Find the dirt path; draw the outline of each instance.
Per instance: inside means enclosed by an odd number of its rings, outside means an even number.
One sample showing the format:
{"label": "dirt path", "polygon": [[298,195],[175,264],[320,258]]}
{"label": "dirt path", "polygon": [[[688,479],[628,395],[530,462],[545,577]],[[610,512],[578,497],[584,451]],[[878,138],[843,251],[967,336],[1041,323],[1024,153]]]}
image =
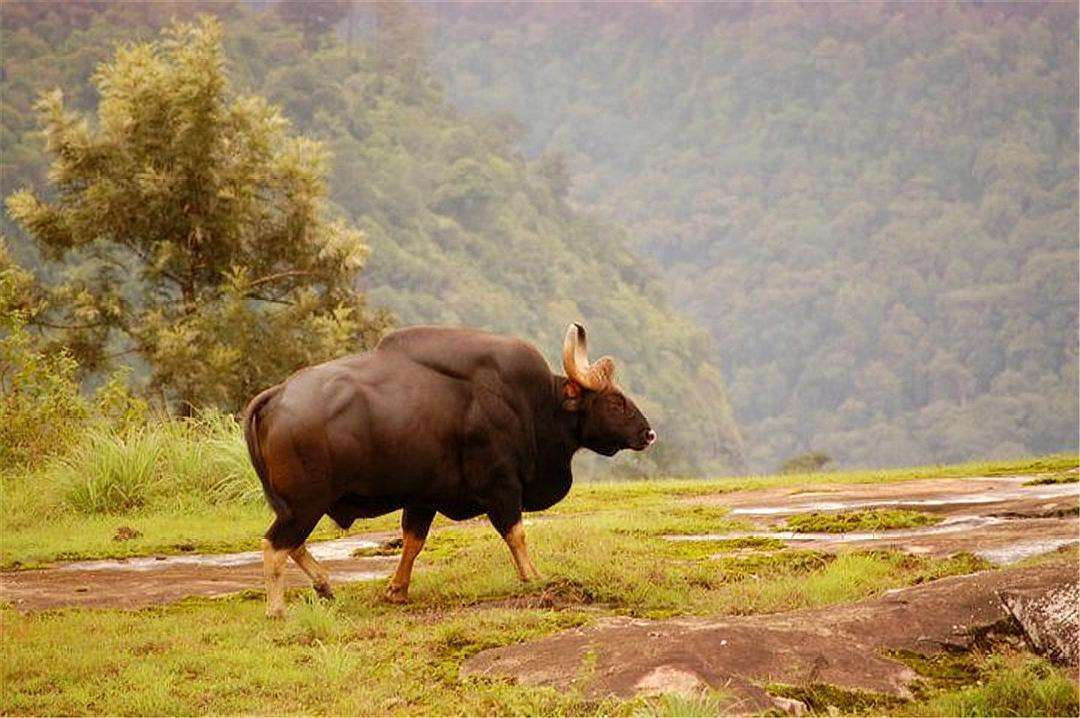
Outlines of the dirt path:
{"label": "dirt path", "polygon": [[750,713],[794,707],[769,695],[762,686],[772,682],[796,685],[826,683],[848,689],[868,690],[898,697],[909,697],[909,685],[919,677],[911,669],[884,651],[906,649],[926,654],[969,647],[976,637],[1009,616],[998,594],[1011,591],[1044,591],[1074,586],[1077,578],[1077,562],[1072,558],[1033,568],[988,571],[889,592],[880,598],[823,609],[744,617],[686,618],[652,621],[622,617],[602,620],[589,627],[570,630],[539,640],[483,651],[464,663],[462,674],[504,677],[526,684],[581,690],[593,697],[677,692],[691,693],[710,685],[734,696],[729,712]]}
{"label": "dirt path", "polygon": [[[262,559],[259,551],[226,554],[144,557],[120,560],[79,561],[47,569],[0,573],[0,600],[12,603],[18,610],[43,610],[61,607],[80,607],[133,609],[175,601],[190,596],[215,597],[250,589],[261,589],[263,582]],[[334,584],[382,578],[391,574],[397,561],[396,556],[352,557],[352,551],[361,548],[374,548],[394,534],[374,533],[309,544],[309,551],[329,570]],[[296,565],[289,561],[286,568],[286,580],[289,587],[309,586],[310,582]]]}

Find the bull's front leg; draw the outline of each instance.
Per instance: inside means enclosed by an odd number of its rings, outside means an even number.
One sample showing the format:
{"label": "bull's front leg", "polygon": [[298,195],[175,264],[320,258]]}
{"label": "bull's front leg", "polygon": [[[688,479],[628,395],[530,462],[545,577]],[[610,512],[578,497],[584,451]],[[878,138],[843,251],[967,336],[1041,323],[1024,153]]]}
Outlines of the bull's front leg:
{"label": "bull's front leg", "polygon": [[492,524],[506,542],[510,550],[518,575],[522,582],[539,579],[540,575],[532,561],[527,549],[520,507],[512,509],[490,511],[488,517]]}
{"label": "bull's front leg", "polygon": [[408,592],[414,561],[422,549],[435,514],[434,510],[423,507],[405,507],[402,516],[402,525],[403,545],[402,554],[397,568],[386,591],[386,599],[392,603],[405,603],[408,599]]}

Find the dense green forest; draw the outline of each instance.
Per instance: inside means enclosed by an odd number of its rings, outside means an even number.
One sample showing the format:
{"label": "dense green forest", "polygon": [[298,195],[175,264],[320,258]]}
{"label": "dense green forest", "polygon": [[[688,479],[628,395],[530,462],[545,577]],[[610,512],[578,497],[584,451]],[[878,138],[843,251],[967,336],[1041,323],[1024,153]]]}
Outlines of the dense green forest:
{"label": "dense green forest", "polygon": [[[425,26],[408,6],[369,6],[368,33],[334,32],[348,4],[327,4],[315,15],[302,4],[144,3],[4,3],[2,116],[3,195],[27,186],[48,194],[48,156],[33,105],[42,92],[59,86],[69,109],[92,112],[100,99],[92,83],[96,68],[125,43],[153,40],[172,16],[190,19],[198,12],[212,10],[223,22],[229,74],[237,92],[253,93],[280,107],[295,132],[323,142],[331,154],[329,179],[330,211],[360,229],[371,252],[357,284],[370,306],[390,309],[398,324],[424,322],[471,325],[531,337],[555,364],[566,322],[581,318],[589,328],[593,347],[616,358],[622,383],[637,394],[665,441],[655,452],[622,459],[615,471],[695,472],[742,469],[743,451],[708,334],[670,309],[661,272],[629,250],[624,231],[567,203],[568,176],[558,156],[527,161],[516,145],[515,125],[498,116],[461,113],[448,102],[428,62]],[[7,215],[3,225],[15,260],[46,279],[58,271]]]}
{"label": "dense green forest", "polygon": [[519,145],[531,156],[563,156],[572,178],[570,200],[628,228],[631,245],[660,264],[673,301],[709,328],[722,352],[730,395],[754,468],[771,468],[789,455],[822,450],[844,465],[885,465],[1043,452],[1077,446],[1077,5],[1073,3],[742,3],[707,4],[455,3],[429,6],[438,34],[437,66],[453,100],[470,110],[506,113],[520,121]]}
{"label": "dense green forest", "polygon": [[[586,320],[598,350],[616,355],[625,385],[638,393],[666,439],[649,463],[620,469],[686,471],[774,467],[807,451],[845,465],[890,465],[1048,452],[1077,446],[1077,10],[1064,3],[657,4],[533,3],[102,3],[5,3],[1,192],[47,187],[47,158],[32,104],[41,91],[60,86],[70,107],[91,112],[99,99],[90,79],[119,43],[152,39],[168,19],[210,11],[222,18],[232,84],[280,106],[295,132],[324,142],[330,153],[330,210],[360,229],[371,252],[357,281],[369,307],[390,309],[398,323],[462,323],[528,336],[555,360],[562,326],[573,317]],[[5,215],[4,230],[19,261],[47,277],[53,269]]]}

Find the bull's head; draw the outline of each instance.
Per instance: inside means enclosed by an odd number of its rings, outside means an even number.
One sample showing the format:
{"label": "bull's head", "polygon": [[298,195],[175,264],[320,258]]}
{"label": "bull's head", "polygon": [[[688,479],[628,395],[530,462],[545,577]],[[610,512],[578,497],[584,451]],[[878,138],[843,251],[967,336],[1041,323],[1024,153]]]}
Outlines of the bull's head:
{"label": "bull's head", "polygon": [[643,450],[656,440],[656,434],[642,413],[630,398],[625,395],[615,382],[615,369],[613,359],[605,356],[593,363],[588,362],[585,328],[575,323],[568,326],[563,349],[564,366],[568,379],[564,388],[563,405],[566,410],[580,413],[580,439],[583,446],[608,457],[623,449]]}

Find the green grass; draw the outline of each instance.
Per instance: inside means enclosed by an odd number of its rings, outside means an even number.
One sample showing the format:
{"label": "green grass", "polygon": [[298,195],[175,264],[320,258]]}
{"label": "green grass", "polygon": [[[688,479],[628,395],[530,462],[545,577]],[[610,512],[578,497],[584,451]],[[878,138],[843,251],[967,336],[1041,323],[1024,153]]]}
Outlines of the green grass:
{"label": "green grass", "polygon": [[[528,524],[529,545],[544,579],[526,588],[517,581],[504,543],[483,520],[453,524],[440,517],[419,560],[407,607],[382,603],[382,581],[338,586],[334,605],[312,599],[310,591],[292,592],[285,622],[266,622],[260,590],[217,600],[195,599],[139,611],[65,609],[26,615],[0,607],[0,714],[393,714],[708,715],[723,711],[723,694],[616,701],[588,699],[588,665],[570,691],[529,687],[502,680],[461,677],[461,662],[483,649],[532,639],[614,614],[646,617],[777,612],[851,602],[894,588],[988,567],[965,554],[944,560],[883,551],[845,553],[837,557],[789,548],[767,538],[673,543],[662,536],[739,530],[749,527],[719,506],[687,502],[687,497],[721,494],[735,490],[834,483],[874,483],[930,477],[1060,471],[1076,464],[1075,456],[1020,462],[784,476],[578,483],[566,500]],[[115,557],[165,553],[254,550],[270,520],[234,421],[211,416],[163,423],[127,432],[91,431],[65,455],[33,470],[7,470],[0,475],[0,564],[27,567],[61,559]],[[984,685],[952,684],[903,709],[932,711],[937,706],[992,713],[997,705],[1044,713],[1069,704],[1057,672],[1031,678],[1033,667],[1005,666],[982,673]],[[353,531],[396,530],[397,514],[357,523]],[[342,535],[327,519],[312,536],[317,540]],[[135,539],[113,540],[121,525],[139,532]],[[1014,673],[1022,670],[1027,679],[1021,696]]]}
{"label": "green grass", "polygon": [[922,527],[940,522],[940,517],[920,512],[901,509],[874,509],[862,511],[848,511],[835,513],[817,512],[792,515],[786,521],[785,529],[792,531],[810,533],[845,533],[857,531],[879,531],[896,529]]}
{"label": "green grass", "polygon": [[582,623],[580,614],[537,610],[490,610],[433,622],[433,616],[391,609],[369,599],[370,591],[346,592],[336,608],[294,600],[285,623],[266,622],[260,600],[191,601],[163,609],[127,613],[115,611],[67,611],[26,617],[5,610],[3,682],[0,711],[6,714],[104,714],[177,715],[197,713],[234,714],[496,714],[610,714],[613,703],[591,702],[567,692],[519,687],[504,682],[458,678],[458,668],[463,658],[487,646],[527,639]]}
{"label": "green grass", "polygon": [[989,656],[976,665],[978,678],[961,687],[928,696],[918,702],[905,707],[903,714],[920,716],[1080,716],[1080,692],[1077,684],[1066,670],[1055,667],[1043,659],[1024,654]]}
{"label": "green grass", "polygon": [[846,715],[968,716],[1080,716],[1080,697],[1077,684],[1066,669],[1055,667],[1044,659],[1025,653],[1008,652],[999,654],[955,653],[943,652],[928,657],[906,651],[892,655],[914,669],[924,680],[915,686],[916,700],[906,700],[892,695],[848,689],[826,684],[814,684],[803,686],[771,684],[766,687],[770,694],[803,701],[813,715],[829,715],[834,711]]}
{"label": "green grass", "polygon": [[1060,484],[1080,482],[1080,474],[1064,472],[1061,473],[1038,477],[1025,482],[1023,485],[1027,486]]}
{"label": "green grass", "polygon": [[949,465],[936,465],[879,469],[711,478],[663,478],[615,482],[578,482],[566,499],[546,513],[576,513],[607,510],[613,507],[630,508],[665,505],[671,498],[729,493],[737,491],[786,487],[812,488],[820,484],[873,484],[933,478],[958,478],[980,476],[1017,475],[1062,471],[1080,466],[1080,456],[1073,454],[1057,454],[1044,457],[1002,461],[978,461]]}
{"label": "green grass", "polygon": [[711,541],[696,541],[691,543],[708,550],[712,554],[746,551],[774,551],[784,549],[787,545],[784,541],[774,538],[754,536],[747,536],[729,539],[719,539]]}
{"label": "green grass", "polygon": [[[422,556],[407,607],[393,607],[381,602],[382,581],[341,586],[333,605],[313,599],[308,591],[292,592],[285,622],[266,621],[260,591],[218,600],[192,600],[142,611],[62,610],[26,615],[1,608],[3,657],[0,714],[46,714],[331,713],[336,714],[624,714],[643,711],[667,714],[690,707],[670,698],[649,703],[587,700],[587,677],[574,691],[556,691],[458,675],[461,663],[482,649],[519,642],[590,622],[599,615],[626,614],[659,617],[684,613],[744,613],[809,607],[853,600],[917,580],[927,570],[951,571],[947,563],[883,553],[844,556],[831,561],[783,561],[737,572],[723,562],[657,559],[658,539],[626,535],[567,520],[535,527],[530,538],[547,581],[525,589],[515,579],[504,547],[486,533],[460,545],[453,556]],[[564,598],[563,611],[504,605],[504,599],[544,593]],[[700,711],[716,707],[707,698]]]}
{"label": "green grass", "polygon": [[775,683],[767,686],[768,692],[773,695],[800,701],[806,705],[812,715],[829,715],[834,711],[847,715],[885,715],[894,714],[906,702],[898,697],[874,692],[842,688],[833,685],[816,683],[803,686],[788,685]]}
{"label": "green grass", "polygon": [[732,698],[721,691],[707,690],[695,695],[667,694],[646,700],[644,705],[632,715],[641,718],[710,718],[730,713]]}
{"label": "green grass", "polygon": [[1008,475],[1019,475],[1062,472],[1068,470],[1074,470],[1080,467],[1080,456],[1075,454],[1064,453],[1000,463],[993,462],[986,465],[985,475],[989,476]]}
{"label": "green grass", "polygon": [[[818,552],[788,549],[768,540],[666,541],[663,534],[726,530],[739,525],[720,507],[693,505],[680,499],[687,494],[725,490],[727,482],[716,480],[696,483],[659,481],[577,486],[577,508],[550,512],[527,526],[530,547],[544,580],[526,587],[517,582],[505,544],[484,521],[437,524],[419,560],[407,607],[382,603],[383,581],[337,586],[337,603],[317,602],[308,590],[290,593],[287,619],[279,624],[263,618],[263,595],[259,590],[218,600],[192,600],[135,612],[67,609],[26,615],[1,607],[0,714],[416,714],[687,715],[720,713],[723,696],[711,692],[695,698],[665,697],[624,701],[590,699],[588,665],[570,691],[530,687],[503,680],[461,677],[460,664],[480,650],[532,639],[617,614],[660,619],[684,615],[737,615],[815,608],[862,599],[891,589],[988,567],[970,555],[941,559],[884,551],[848,552],[834,558]],[[66,555],[152,552],[188,541],[201,549],[254,548],[270,514],[258,501],[207,503],[203,509],[189,497],[177,502],[151,491],[143,506],[121,513],[81,512],[57,492],[59,509],[38,525],[24,520],[4,536],[5,556],[39,561]],[[138,530],[143,536],[123,543],[111,540],[120,523]],[[390,528],[396,516],[362,524]],[[334,535],[336,530],[323,525],[318,536]]]}

